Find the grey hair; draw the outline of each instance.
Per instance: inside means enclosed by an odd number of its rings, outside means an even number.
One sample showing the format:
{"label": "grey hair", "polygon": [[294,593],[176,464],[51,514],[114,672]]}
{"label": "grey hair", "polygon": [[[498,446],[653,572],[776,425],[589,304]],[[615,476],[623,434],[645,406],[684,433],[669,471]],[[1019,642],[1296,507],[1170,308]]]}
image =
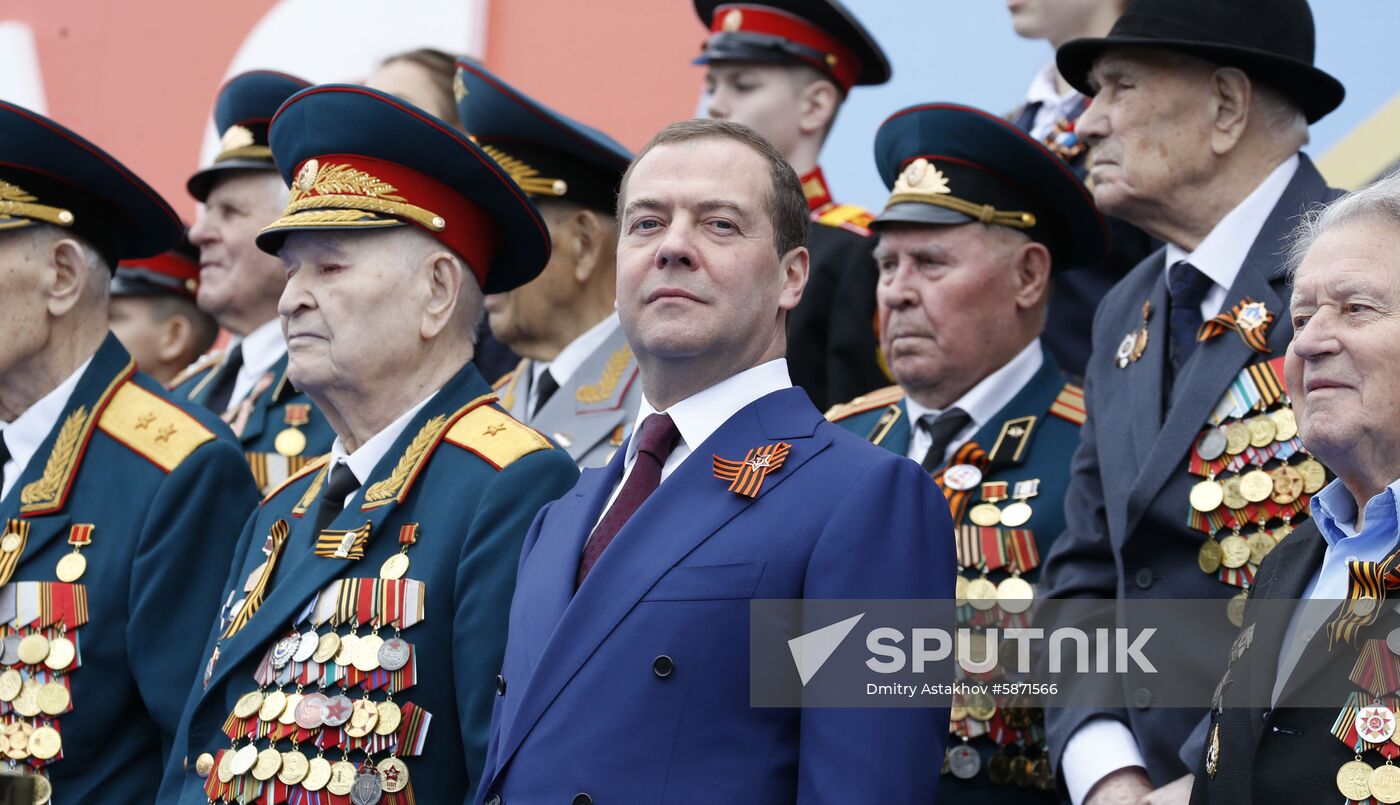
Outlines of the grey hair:
{"label": "grey hair", "polygon": [[1271,133],[1271,137],[1296,143],[1295,151],[1310,142],[1310,134],[1306,116],[1294,101],[1272,86],[1251,79],[1254,111],[1258,113],[1266,129]]}
{"label": "grey hair", "polygon": [[99,301],[104,301],[109,298],[112,267],[102,253],[87,240],[65,228],[50,223],[36,223],[18,230],[16,234],[22,234],[28,237],[30,248],[37,251],[51,248],[53,244],[60,240],[67,239],[77,244],[85,259],[92,282],[88,283],[88,289],[85,293],[91,295]]}
{"label": "grey hair", "polygon": [[1400,169],[1364,188],[1351,192],[1327,205],[1319,207],[1305,214],[1293,233],[1287,253],[1288,281],[1292,282],[1299,266],[1319,237],[1331,230],[1364,219],[1378,219],[1400,227]]}

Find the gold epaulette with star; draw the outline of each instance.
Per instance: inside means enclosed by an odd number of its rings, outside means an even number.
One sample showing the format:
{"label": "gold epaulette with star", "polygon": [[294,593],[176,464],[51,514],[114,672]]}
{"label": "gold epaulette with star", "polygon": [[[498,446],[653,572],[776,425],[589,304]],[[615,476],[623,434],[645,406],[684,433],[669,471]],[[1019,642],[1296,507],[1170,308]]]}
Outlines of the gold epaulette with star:
{"label": "gold epaulette with star", "polygon": [[183,384],[198,374],[217,367],[223,359],[224,354],[223,350],[215,350],[200,357],[180,372],[165,385],[168,390],[172,390]]}
{"label": "gold epaulette with star", "polygon": [[531,453],[552,448],[552,444],[545,436],[502,411],[490,405],[479,405],[456,420],[444,435],[443,440],[476,454],[498,470]]}
{"label": "gold epaulette with star", "polygon": [[99,418],[98,427],[110,436],[144,457],[168,473],[172,471],[201,445],[214,439],[216,435],[185,410],[128,380],[117,390]]}
{"label": "gold epaulette with star", "polygon": [[827,420],[834,422],[884,406],[897,403],[905,397],[905,391],[898,385],[888,387],[873,391],[844,403],[832,406],[824,415]]}
{"label": "gold epaulette with star", "polygon": [[1083,388],[1068,382],[1048,409],[1049,413],[1074,424],[1082,426],[1087,417]]}
{"label": "gold epaulette with star", "polygon": [[870,225],[875,217],[863,207],[855,205],[843,204],[833,204],[816,217],[816,222],[824,225],[846,229],[866,237],[871,234]]}
{"label": "gold epaulette with star", "polygon": [[312,460],[298,470],[290,474],[282,481],[269,490],[263,498],[260,505],[265,505],[272,500],[284,490],[300,479],[321,469],[329,460],[331,454],[325,454]]}

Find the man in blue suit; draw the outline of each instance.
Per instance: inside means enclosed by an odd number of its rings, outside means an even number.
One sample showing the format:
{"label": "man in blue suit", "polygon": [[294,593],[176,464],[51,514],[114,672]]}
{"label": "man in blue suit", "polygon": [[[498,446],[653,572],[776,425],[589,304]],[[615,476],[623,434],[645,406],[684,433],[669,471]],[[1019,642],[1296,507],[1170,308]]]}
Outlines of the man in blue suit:
{"label": "man in blue suit", "polygon": [[225,614],[209,636],[201,681],[195,682],[161,789],[161,802],[301,802],[460,803],[472,796],[483,763],[516,561],[532,517],[574,483],[578,471],[567,454],[507,414],[473,364],[471,338],[482,313],[482,294],[509,290],[534,278],[549,259],[549,234],[535,207],[498,164],[460,132],[418,108],[366,87],[326,84],[294,95],[273,120],[270,143],[292,192],[285,214],[262,230],[259,246],[280,256],[288,277],[279,307],[289,339],[289,375],[323,410],[338,434],[330,454],[270,493],[247,524],[224,592]]}
{"label": "man in blue suit", "polygon": [[[786,315],[799,301],[808,272],[806,207],[796,175],[774,148],[742,125],[716,121],[685,121],[666,128],[632,161],[619,197],[618,302],[622,324],[640,364],[644,395],[633,436],[606,467],[586,471],[573,492],[545,509],[532,526],[522,553],[480,802],[774,803],[833,802],[929,803],[937,800],[937,758],[945,740],[948,710],[790,709],[749,706],[749,601],[756,598],[950,598],[955,576],[950,519],[937,487],[915,463],[873,447],[824,420],[803,391],[792,387],[784,360]],[[723,469],[748,458],[755,473],[735,479]]]}
{"label": "man in blue suit", "polygon": [[[999,117],[969,107],[937,102],[908,108],[890,117],[876,133],[875,159],[892,195],[875,222],[878,313],[885,361],[900,384],[833,408],[826,417],[868,440],[921,463],[947,495],[958,530],[958,615],[961,624],[1000,625],[1030,607],[1041,558],[1064,527],[1063,499],[1084,415],[1081,390],[1067,381],[1041,335],[1046,323],[1052,277],[1095,261],[1106,249],[1107,229],[1086,188],[1056,155]],[[950,732],[961,741],[949,751],[941,793],[945,803],[1058,802],[1042,736],[1043,711],[1014,706],[997,709],[955,707]]]}

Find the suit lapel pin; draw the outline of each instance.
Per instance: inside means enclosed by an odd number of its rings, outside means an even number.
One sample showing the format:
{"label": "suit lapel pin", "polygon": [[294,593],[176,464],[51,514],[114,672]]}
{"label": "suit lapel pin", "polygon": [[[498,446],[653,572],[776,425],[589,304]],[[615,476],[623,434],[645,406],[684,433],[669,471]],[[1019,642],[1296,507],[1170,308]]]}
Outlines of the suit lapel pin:
{"label": "suit lapel pin", "polygon": [[1246,296],[1229,311],[1221,313],[1212,319],[1203,323],[1198,331],[1197,340],[1203,342],[1210,340],[1229,330],[1235,331],[1249,348],[1257,353],[1266,354],[1271,352],[1267,342],[1269,331],[1276,317],[1264,304]]}
{"label": "suit lapel pin", "polygon": [[790,444],[785,442],[751,448],[741,462],[722,458],[718,455],[713,455],[713,471],[716,478],[730,482],[729,491],[754,499],[759,493],[763,482],[767,475],[781,468],[790,450]]}
{"label": "suit lapel pin", "polygon": [[1148,324],[1152,310],[1151,304],[1149,300],[1142,305],[1141,320],[1141,327],[1127,334],[1121,342],[1117,350],[1115,358],[1117,366],[1121,369],[1125,369],[1129,363],[1138,361],[1145,352],[1148,341]]}

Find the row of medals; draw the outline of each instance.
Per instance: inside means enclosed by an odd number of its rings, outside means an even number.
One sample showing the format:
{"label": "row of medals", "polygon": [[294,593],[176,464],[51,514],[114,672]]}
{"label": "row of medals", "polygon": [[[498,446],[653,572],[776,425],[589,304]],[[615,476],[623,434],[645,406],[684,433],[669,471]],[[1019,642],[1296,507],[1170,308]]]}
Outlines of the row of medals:
{"label": "row of medals", "polygon": [[[1018,614],[1030,609],[1034,599],[1034,587],[1017,573],[1010,574],[999,583],[993,583],[985,574],[973,579],[958,575],[955,590],[956,603],[959,607],[970,604],[977,611],[988,611],[999,605],[1007,613]],[[1017,482],[1016,487],[1027,490],[1030,494],[1012,495],[1014,502],[1004,508],[998,505],[1001,499],[985,499],[968,510],[966,517],[978,527],[994,527],[1019,528],[1029,522],[1034,511],[1027,500],[1036,494],[1038,480]],[[983,480],[983,473],[973,465],[959,464],[945,470],[944,481],[948,487],[957,491],[969,491]]]}
{"label": "row of medals", "polygon": [[[1033,787],[1048,791],[1053,790],[1055,783],[1047,758],[1040,746],[1041,756],[1032,759],[1028,754],[1012,755],[1006,753],[1003,746],[986,764],[989,781],[998,786],[1013,784],[1022,787]],[[974,778],[982,769],[981,755],[967,740],[947,748],[945,754],[942,772],[964,780]],[[989,694],[971,694],[962,698],[962,704],[953,704],[950,720],[955,723],[969,717],[982,722],[989,722],[997,713],[996,700]],[[1010,729],[1025,732],[1043,724],[1043,710],[1031,707],[1021,707],[1006,705],[1001,710],[1003,723]]]}
{"label": "row of medals", "polygon": [[[13,764],[33,759],[47,761],[57,756],[63,747],[60,733],[48,723],[36,724],[26,719],[51,719],[67,711],[72,703],[69,689],[58,678],[43,684],[10,666],[18,664],[59,673],[69,668],[76,657],[76,645],[64,635],[50,639],[43,634],[32,633],[27,635],[12,634],[5,637],[0,652],[0,664],[7,667],[0,675],[0,701],[9,704],[13,711],[24,719],[11,721],[0,727],[0,750]],[[52,794],[51,784],[43,774],[34,774],[35,791],[34,802],[38,805],[49,802]]]}
{"label": "row of medals", "polygon": [[[397,793],[408,786],[408,768],[396,755],[380,760],[372,772],[345,759],[332,763],[319,755],[309,759],[295,747],[284,753],[271,746],[260,751],[252,741],[236,751],[225,752],[215,770],[212,754],[201,754],[196,762],[196,772],[203,778],[214,772],[224,784],[241,774],[250,773],[255,780],[266,781],[275,776],[286,786],[298,785],[312,792],[324,789],[335,795],[351,795],[355,805],[374,805],[383,793]],[[243,720],[256,715],[263,723],[295,724],[302,729],[341,728],[351,738],[392,735],[403,719],[399,706],[390,700],[375,702],[366,697],[352,701],[347,695],[254,690],[239,698],[232,715]],[[369,673],[381,669],[393,672],[404,668],[411,655],[411,646],[399,636],[385,640],[374,633],[363,637],[329,632],[318,636],[314,629],[282,638],[272,649],[272,668],[280,671],[290,662],[334,663]]]}
{"label": "row of medals", "polygon": [[[1342,765],[1336,775],[1336,784],[1340,793],[1350,801],[1367,802],[1371,800],[1389,805],[1400,802],[1400,769],[1388,759],[1385,764],[1374,768],[1357,754],[1355,759]],[[1400,733],[1396,729],[1396,713],[1381,703],[1360,708],[1354,721],[1359,736],[1369,743],[1382,744],[1389,741],[1400,745]],[[1394,630],[1386,641],[1392,652],[1400,655],[1400,629]]]}

